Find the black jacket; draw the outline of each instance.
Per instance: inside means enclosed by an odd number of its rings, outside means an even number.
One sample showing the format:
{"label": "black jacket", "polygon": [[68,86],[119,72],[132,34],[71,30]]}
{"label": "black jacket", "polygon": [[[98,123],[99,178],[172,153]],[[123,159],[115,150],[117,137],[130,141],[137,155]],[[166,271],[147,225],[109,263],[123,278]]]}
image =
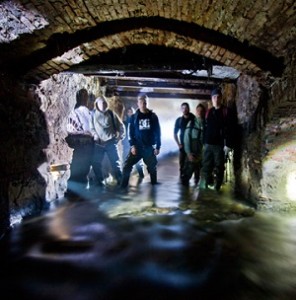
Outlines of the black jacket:
{"label": "black jacket", "polygon": [[130,146],[142,147],[149,146],[155,146],[159,150],[161,146],[161,131],[159,122],[158,118],[156,114],[150,110],[145,114],[141,113],[139,109],[131,116],[129,126],[129,140]]}

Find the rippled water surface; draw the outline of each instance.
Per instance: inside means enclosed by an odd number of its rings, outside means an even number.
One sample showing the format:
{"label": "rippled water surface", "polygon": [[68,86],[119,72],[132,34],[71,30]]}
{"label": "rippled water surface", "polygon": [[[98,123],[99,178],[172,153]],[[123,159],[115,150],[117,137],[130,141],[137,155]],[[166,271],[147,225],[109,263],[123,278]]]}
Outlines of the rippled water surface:
{"label": "rippled water surface", "polygon": [[40,217],[27,220],[16,226],[1,242],[1,292],[7,294],[7,299],[91,300],[100,299],[248,299],[296,299],[296,242],[295,238],[296,216],[290,215],[282,216],[259,212],[233,197],[228,184],[224,185],[220,194],[210,190],[199,190],[192,187],[184,188],[178,182],[176,156],[159,162],[159,185],[151,186],[147,176],[141,184],[135,174],[131,179],[131,188],[124,194],[111,185],[103,189],[94,188],[87,190],[76,185],[70,186],[75,193],[61,201],[52,205],[51,209]]}

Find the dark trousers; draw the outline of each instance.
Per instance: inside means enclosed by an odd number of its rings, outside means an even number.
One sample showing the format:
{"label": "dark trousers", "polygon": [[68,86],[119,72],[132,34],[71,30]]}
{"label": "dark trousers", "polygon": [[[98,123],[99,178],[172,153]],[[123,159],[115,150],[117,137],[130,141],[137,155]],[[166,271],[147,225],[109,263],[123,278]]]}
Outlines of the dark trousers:
{"label": "dark trousers", "polygon": [[205,179],[205,183],[208,184],[212,180],[213,174],[215,171],[216,181],[216,186],[220,187],[223,181],[225,166],[225,159],[224,155],[223,146],[217,145],[212,145],[206,144],[204,148],[202,173],[203,173]]}
{"label": "dark trousers", "polygon": [[201,159],[197,159],[194,161],[189,161],[188,158],[186,158],[184,167],[184,171],[182,181],[183,184],[188,185],[191,178],[194,173],[194,177],[195,183],[196,185],[199,181],[200,177],[201,163]]}
{"label": "dark trousers", "polygon": [[134,165],[137,164],[142,158],[147,168],[148,172],[150,175],[151,183],[156,185],[157,181],[157,159],[154,153],[154,149],[151,145],[150,147],[137,148],[137,155],[134,155],[130,152],[126,158],[125,162],[124,163],[122,177],[121,187],[125,188],[128,184],[130,176],[130,174]]}
{"label": "dark trousers", "polygon": [[[123,141],[122,146],[123,144],[123,156],[122,154],[123,162],[124,162],[128,156],[130,152],[130,146],[127,138]],[[140,177],[144,177],[144,167],[143,162],[142,160],[138,160],[140,161],[135,165],[136,169],[137,170]]]}
{"label": "dark trousers", "polygon": [[69,147],[73,149],[73,153],[72,160],[70,167],[70,172],[71,174],[69,180],[83,183],[87,183],[87,176],[90,170],[91,163],[92,159],[94,146],[92,137],[84,135],[70,135],[66,137],[67,144],[68,142]]}
{"label": "dark trousers", "polygon": [[184,176],[184,171],[185,163],[187,155],[184,149],[185,148],[181,148],[179,151],[179,170],[180,178],[182,179]]}
{"label": "dark trousers", "polygon": [[98,181],[101,182],[105,179],[104,178],[102,170],[102,164],[105,154],[106,154],[109,160],[111,169],[112,176],[116,179],[118,183],[121,181],[122,172],[121,172],[119,155],[118,154],[117,143],[113,140],[108,142],[100,144],[99,144],[95,142],[94,147],[93,163],[92,167]]}

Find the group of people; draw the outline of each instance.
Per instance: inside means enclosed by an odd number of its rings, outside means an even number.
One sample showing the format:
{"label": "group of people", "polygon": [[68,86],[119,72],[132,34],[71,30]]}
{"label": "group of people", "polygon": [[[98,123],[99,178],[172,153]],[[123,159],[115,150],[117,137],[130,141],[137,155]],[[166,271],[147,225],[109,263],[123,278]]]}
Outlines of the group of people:
{"label": "group of people", "polygon": [[[106,155],[109,161],[112,175],[122,189],[126,189],[129,183],[130,175],[135,165],[140,178],[144,178],[144,164],[146,165],[152,185],[157,184],[157,159],[161,146],[161,130],[158,117],[148,106],[148,97],[145,93],[137,97],[137,111],[128,106],[123,120],[113,111],[109,109],[107,99],[103,96],[98,97],[92,104],[88,106],[88,92],[84,89],[77,92],[76,106],[69,116],[67,129],[68,133],[67,141],[70,147],[74,149],[71,167],[71,175],[70,180],[86,183],[91,166],[96,178],[96,185],[103,186],[104,177],[102,164]],[[193,174],[195,184],[205,188],[214,183],[214,188],[219,191],[223,182],[226,155],[233,146],[233,129],[235,125],[233,115],[230,109],[222,104],[222,94],[220,89],[214,89],[211,94],[212,107],[207,109],[202,104],[198,104],[195,110],[195,115],[190,112],[189,104],[185,102],[181,104],[182,115],[176,119],[174,129],[174,138],[179,148],[179,168],[181,184],[188,186]],[[120,159],[118,142],[122,140],[122,159]]]}
{"label": "group of people", "polygon": [[185,102],[181,104],[182,115],[176,119],[174,130],[174,138],[179,148],[179,170],[181,183],[187,187],[191,178],[194,174],[195,185],[203,188],[207,188],[212,184],[215,190],[219,192],[223,182],[224,176],[225,164],[230,150],[234,148],[236,136],[236,118],[234,112],[229,108],[222,104],[222,94],[221,89],[217,88],[211,91],[211,107],[206,109],[202,104],[197,104],[195,115],[190,112],[189,104]]}
{"label": "group of people", "polygon": [[[67,126],[68,135],[66,141],[70,147],[74,149],[72,159],[70,181],[80,182],[87,185],[89,173],[92,167],[95,177],[95,186],[104,186],[104,179],[103,164],[105,156],[107,156],[113,178],[122,189],[127,188],[129,181],[130,175],[134,165],[136,165],[140,178],[144,178],[143,162],[146,164],[148,173],[150,174],[151,184],[157,184],[157,158],[161,145],[161,134],[159,121],[157,115],[151,110],[147,108],[148,96],[145,94],[139,95],[137,101],[138,109],[134,112],[132,107],[123,121],[116,112],[109,109],[107,99],[103,96],[98,97],[93,104],[89,105],[89,99],[87,90],[81,88],[76,95],[76,106],[69,116]],[[122,141],[124,162],[122,166],[119,152],[119,141]]]}

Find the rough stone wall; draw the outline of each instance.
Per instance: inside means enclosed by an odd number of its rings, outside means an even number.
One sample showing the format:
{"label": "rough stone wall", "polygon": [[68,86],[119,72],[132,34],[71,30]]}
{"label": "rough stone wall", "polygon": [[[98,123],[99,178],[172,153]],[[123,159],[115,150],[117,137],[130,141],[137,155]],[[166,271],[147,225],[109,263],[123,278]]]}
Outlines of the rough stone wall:
{"label": "rough stone wall", "polygon": [[[73,149],[69,147],[65,140],[67,134],[66,127],[67,117],[76,104],[76,93],[80,88],[85,88],[89,94],[93,94],[95,98],[102,94],[106,95],[106,86],[101,86],[100,82],[95,76],[88,77],[78,74],[60,74],[54,76],[47,80],[42,81],[37,91],[42,103],[41,108],[45,115],[50,142],[46,149],[44,149],[47,159],[38,169],[45,181],[47,186],[46,191],[46,199],[49,201],[62,198],[67,190],[67,181],[70,176],[70,166],[72,159]],[[123,112],[123,104],[117,96],[110,95],[107,99],[110,109],[114,110],[120,117]],[[61,169],[55,171],[54,169]]]}
{"label": "rough stone wall", "polygon": [[271,108],[269,112],[271,117],[263,133],[262,148],[263,159],[262,172],[262,178],[261,182],[263,193],[262,191],[261,205],[276,209],[288,209],[295,208],[296,196],[296,88],[295,84],[296,64],[296,56],[294,53],[283,77],[275,82],[271,89]]}
{"label": "rough stone wall", "polygon": [[[45,81],[41,82],[38,91],[42,103],[41,108],[45,115],[50,141],[48,146],[44,151],[46,155],[47,159],[43,165],[39,167],[39,171],[45,180],[47,185],[46,194],[46,199],[49,201],[56,199],[62,198],[67,188],[67,181],[70,176],[69,166],[71,162],[72,158],[73,149],[69,147],[65,140],[67,135],[66,124],[68,116],[76,103],[76,92],[82,88],[86,88],[88,92],[97,96],[101,93],[99,81],[94,78],[87,77],[77,74],[59,74],[61,75],[56,75]],[[65,167],[59,171],[50,171],[55,165],[58,169],[60,165]]]}
{"label": "rough stone wall", "polygon": [[[32,215],[39,211],[44,207],[45,201],[45,182],[37,170],[38,166],[42,164],[46,159],[43,150],[48,145],[49,141],[44,113],[40,109],[39,99],[35,97],[30,88],[18,83],[13,79],[5,78],[1,78],[0,83],[0,128],[1,136],[0,159],[0,190],[1,222],[4,220],[9,223],[13,223],[24,216]],[[10,211],[7,216],[6,210]]]}
{"label": "rough stone wall", "polygon": [[283,77],[274,81],[271,87],[263,86],[260,83],[260,79],[246,75],[241,75],[237,82],[237,89],[236,102],[239,122],[242,130],[242,135],[241,156],[240,161],[235,170],[236,178],[236,189],[248,200],[254,202],[258,208],[278,210],[288,210],[296,207],[295,203],[296,199],[296,104],[296,90],[294,76],[296,69],[295,54],[287,68]]}
{"label": "rough stone wall", "polygon": [[260,191],[259,181],[261,177],[260,142],[260,135],[258,132],[254,132],[256,128],[256,122],[259,113],[260,116],[259,107],[261,90],[257,81],[256,78],[246,75],[241,75],[237,81],[236,104],[238,119],[240,139],[240,143],[238,146],[234,164],[235,184],[235,190],[237,191],[247,199],[245,200],[253,201],[254,196]]}

